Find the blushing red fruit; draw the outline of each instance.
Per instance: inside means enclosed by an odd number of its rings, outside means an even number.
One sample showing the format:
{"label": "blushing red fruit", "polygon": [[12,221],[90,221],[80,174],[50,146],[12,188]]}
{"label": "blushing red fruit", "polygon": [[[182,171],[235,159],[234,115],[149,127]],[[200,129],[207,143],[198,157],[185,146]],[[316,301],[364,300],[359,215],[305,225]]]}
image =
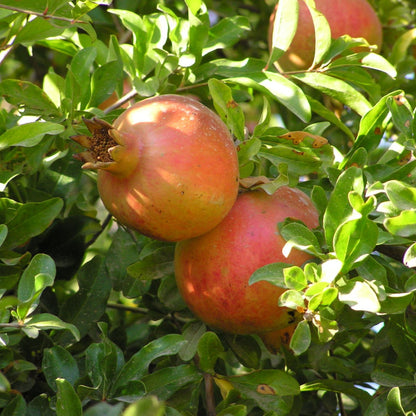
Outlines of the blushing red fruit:
{"label": "blushing red fruit", "polygon": [[229,131],[218,115],[194,99],[177,95],[164,95],[146,99],[135,104],[120,115],[112,126],[100,119],[84,120],[93,136],[74,136],[75,141],[90,149],[77,156],[84,162],[83,168],[98,170],[97,184],[100,196],[106,208],[120,223],[153,238],[168,241],[177,241],[198,236],[214,228],[227,214],[235,202],[238,191],[238,161],[236,149]]}
{"label": "blushing red fruit", "polygon": [[[346,34],[352,37],[362,37],[366,39],[370,45],[376,45],[378,48],[376,52],[379,52],[382,42],[382,27],[379,19],[376,13],[367,0],[315,0],[316,9],[320,11],[326,18],[330,26],[332,38],[334,39]],[[303,0],[299,0],[299,14],[297,31],[293,40],[288,50],[278,61],[280,67],[286,71],[307,69],[312,65],[313,61],[315,46],[315,36],[313,22],[308,8]],[[270,19],[269,34],[269,45],[271,45],[274,19],[278,5],[277,3]]]}
{"label": "blushing red fruit", "polygon": [[281,187],[271,196],[262,191],[250,191],[240,194],[235,204],[224,220],[215,228],[202,236],[177,243],[175,253],[175,274],[179,290],[190,309],[203,321],[210,326],[230,333],[241,334],[260,333],[286,327],[296,319],[294,311],[278,306],[278,298],[285,290],[263,281],[249,285],[249,278],[258,268],[274,262],[284,262],[299,266],[311,258],[309,254],[293,249],[287,259],[282,253],[282,249],[286,242],[278,233],[278,223],[290,217],[303,221],[309,228],[316,228],[319,223],[317,211],[310,199],[297,188]]}

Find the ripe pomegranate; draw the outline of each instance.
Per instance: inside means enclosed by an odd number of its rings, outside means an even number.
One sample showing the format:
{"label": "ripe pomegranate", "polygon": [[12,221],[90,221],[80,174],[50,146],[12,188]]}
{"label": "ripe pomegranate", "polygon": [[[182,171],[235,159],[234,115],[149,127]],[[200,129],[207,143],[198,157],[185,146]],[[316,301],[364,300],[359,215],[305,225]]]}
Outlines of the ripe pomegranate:
{"label": "ripe pomegranate", "polygon": [[165,241],[177,241],[198,236],[212,229],[224,218],[235,202],[238,191],[238,165],[237,152],[229,131],[218,115],[194,99],[177,95],[162,95],[140,101],[121,114],[112,125],[98,119],[84,120],[93,137],[77,136],[73,139],[90,150],[77,155],[84,162],[83,169],[98,169],[97,183],[100,196],[106,208],[119,222],[148,236]]}
{"label": "ripe pomegranate", "polygon": [[[334,39],[346,34],[352,37],[363,37],[372,45],[376,45],[379,52],[382,42],[382,27],[379,19],[376,13],[367,0],[315,0],[316,9],[320,11],[327,19]],[[283,56],[278,61],[280,67],[286,71],[307,69],[312,65],[313,61],[315,46],[315,36],[312,18],[305,1],[299,0],[299,14],[297,31],[293,40],[289,48]],[[273,26],[278,5],[277,3],[270,19],[269,34],[268,38],[270,47],[272,42]]]}
{"label": "ripe pomegranate", "polygon": [[311,258],[310,254],[293,249],[287,259],[281,252],[286,241],[278,234],[278,223],[289,217],[301,220],[310,228],[317,227],[319,223],[317,211],[310,199],[298,189],[287,187],[280,187],[274,194],[269,195],[260,190],[241,193],[233,207],[224,220],[211,231],[199,237],[177,243],[175,253],[175,274],[179,290],[190,309],[203,321],[213,327],[230,333],[241,334],[260,333],[285,327],[294,322],[296,311],[278,306],[278,298],[285,290],[265,281],[248,284],[249,278],[258,268],[274,262],[284,262],[299,266]]}

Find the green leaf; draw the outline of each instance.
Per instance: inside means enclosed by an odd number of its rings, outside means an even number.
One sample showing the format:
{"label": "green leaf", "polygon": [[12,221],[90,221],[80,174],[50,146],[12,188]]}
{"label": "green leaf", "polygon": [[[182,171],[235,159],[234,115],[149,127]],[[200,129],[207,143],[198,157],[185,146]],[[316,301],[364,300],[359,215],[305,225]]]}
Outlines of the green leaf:
{"label": "green leaf", "polygon": [[306,351],[309,347],[311,342],[311,334],[309,325],[307,321],[301,321],[297,326],[291,338],[290,343],[290,347],[293,351],[295,355],[299,355]]}
{"label": "green leaf", "polygon": [[23,107],[31,114],[50,116],[59,116],[60,114],[56,106],[42,89],[36,85],[28,81],[11,79],[7,79],[0,82],[0,95],[4,97],[8,102],[16,106]]}
{"label": "green leaf", "polygon": [[35,315],[27,321],[25,323],[25,328],[31,329],[44,330],[50,329],[61,330],[66,330],[70,331],[72,335],[75,340],[80,341],[80,334],[77,328],[73,325],[69,323],[63,321],[58,317],[54,315],[47,313],[41,313]]}
{"label": "green leaf", "polygon": [[399,387],[393,387],[388,394],[386,403],[389,416],[406,416],[407,414],[403,408],[402,405],[401,400],[401,396]]}
{"label": "green leaf", "polygon": [[355,191],[360,194],[362,194],[364,189],[364,183],[361,169],[354,167],[350,167],[339,176],[331,195],[323,219],[326,240],[329,247],[332,248],[334,234],[339,226],[341,224],[352,214],[352,208],[349,203],[348,198],[349,191]]}
{"label": "green leaf", "polygon": [[31,300],[36,296],[37,296],[47,287],[53,285],[56,273],[56,267],[52,258],[45,254],[40,253],[35,255],[28,266],[24,271],[19,281],[17,295],[20,302],[27,302]]}
{"label": "green leaf", "polygon": [[404,94],[399,94],[392,97],[388,97],[386,103],[391,113],[393,122],[396,127],[403,133],[409,137],[413,136],[412,126],[413,118],[412,110],[409,103],[406,98]]}
{"label": "green leaf", "polygon": [[411,28],[403,33],[397,38],[395,38],[395,42],[392,48],[391,47],[391,52],[389,57],[389,61],[390,61],[392,65],[396,66],[408,56],[407,51],[416,38],[416,28]]}
{"label": "green leaf", "polygon": [[306,73],[293,74],[292,76],[302,82],[316,89],[325,94],[337,99],[362,116],[369,111],[372,107],[366,98],[359,92],[349,84],[341,80],[328,75],[316,72],[304,72]]}
{"label": "green leaf", "polygon": [[281,235],[287,242],[283,248],[282,252],[285,256],[289,255],[292,248],[296,248],[298,249],[319,257],[323,255],[317,238],[313,232],[303,224],[296,222],[290,222],[282,227],[279,231]]}
{"label": "green leaf", "polygon": [[174,270],[173,261],[174,245],[162,245],[156,244],[152,249],[152,251],[145,254],[141,253],[140,257],[142,257],[138,262],[134,263],[127,267],[127,273],[132,277],[143,280],[148,280],[159,279],[169,274],[172,274]]}
{"label": "green leaf", "polygon": [[249,374],[235,377],[230,377],[229,381],[239,389],[246,393],[249,390],[265,396],[269,395],[272,396],[294,396],[300,394],[300,388],[298,383],[294,377],[281,370],[273,369],[266,369],[253,372]]}
{"label": "green leaf", "polygon": [[298,1],[288,0],[283,0],[279,2],[279,6],[277,9],[273,24],[272,41],[271,45],[272,47],[272,52],[269,59],[269,63],[278,60],[289,47],[296,33],[299,11],[299,5]]}
{"label": "green leaf", "polygon": [[184,361],[189,361],[194,357],[197,352],[199,341],[206,331],[206,327],[204,323],[200,322],[190,322],[186,327],[183,332],[183,338],[188,341],[182,348],[179,352],[180,358]]}
{"label": "green leaf", "polygon": [[242,38],[245,33],[249,32],[250,28],[250,22],[245,16],[229,16],[221,19],[221,20],[209,29],[209,37],[203,49],[203,56],[215,50],[231,47]]}
{"label": "green leaf", "polygon": [[259,268],[250,276],[249,283],[251,285],[257,282],[262,281],[267,281],[279,287],[285,288],[284,269],[293,265],[284,263],[272,263]]}
{"label": "green leaf", "polygon": [[14,216],[7,224],[9,232],[3,244],[3,248],[14,248],[26,242],[31,238],[40,234],[44,231],[59,214],[63,207],[63,201],[59,198],[53,198],[42,202],[30,202],[19,206]]}
{"label": "green leaf", "polygon": [[212,77],[208,82],[209,91],[213,99],[214,105],[217,112],[224,121],[225,121],[232,133],[238,140],[243,141],[245,137],[244,129],[245,125],[244,113],[239,105],[234,100],[231,88],[222,82]]}
{"label": "green leaf", "polygon": [[0,224],[0,248],[6,239],[8,231],[8,228],[6,224]]}
{"label": "green leaf", "polygon": [[403,182],[395,180],[385,182],[384,187],[385,191],[389,199],[393,204],[398,211],[407,210],[416,210],[416,188],[411,186]]}
{"label": "green leaf", "polygon": [[155,396],[148,396],[150,397],[145,397],[132,404],[129,405],[123,413],[122,416],[163,416],[165,413],[165,408],[164,404],[160,402]]}
{"label": "green leaf", "polygon": [[99,403],[94,405],[85,410],[83,416],[120,416],[124,407],[123,403],[120,402],[114,405],[112,405],[106,402],[101,402]]}
{"label": "green leaf", "polygon": [[124,365],[114,382],[112,391],[114,395],[118,389],[125,385],[127,382],[135,380],[140,380],[146,372],[150,363],[155,359],[162,356],[166,356],[178,354],[181,349],[186,342],[182,335],[176,334],[169,334],[154,340],[145,346],[131,357],[129,361]]}
{"label": "green leaf", "polygon": [[305,304],[303,297],[301,293],[301,292],[294,290],[287,290],[280,296],[279,301],[279,305],[282,306],[293,309],[295,309],[298,307],[304,308]]}
{"label": "green leaf", "polygon": [[44,375],[50,388],[54,391],[57,391],[56,378],[63,378],[66,380],[72,385],[77,381],[80,375],[77,363],[75,359],[68,350],[59,346],[55,346],[51,348],[47,348],[43,350],[42,369]]}
{"label": "green leaf", "polygon": [[303,290],[307,285],[307,280],[304,273],[303,269],[297,266],[293,266],[284,269],[283,272],[284,277],[285,285],[288,289]]}
{"label": "green leaf", "polygon": [[257,341],[251,336],[238,335],[228,334],[224,334],[224,337],[228,345],[240,363],[248,368],[257,369],[260,367],[261,361],[260,362],[261,355],[261,351]]}
{"label": "green leaf", "polygon": [[342,161],[339,167],[343,169],[358,148],[362,147],[366,149],[368,153],[375,149],[379,144],[383,137],[383,134],[387,123],[391,116],[387,104],[387,99],[401,93],[401,91],[394,91],[382,97],[371,110],[366,113],[361,119],[357,136],[357,138],[354,143],[343,162]]}
{"label": "green leaf", "polygon": [[302,89],[293,82],[280,74],[268,71],[264,71],[257,73],[249,73],[244,76],[236,76],[225,80],[256,89],[260,92],[269,95],[286,107],[304,122],[308,122],[311,117],[311,109],[308,101]]}
{"label": "green leaf", "polygon": [[177,391],[190,384],[198,386],[202,378],[201,373],[196,369],[194,365],[186,364],[184,365],[179,365],[172,367],[163,368],[155,371],[143,377],[142,382],[145,386],[147,394],[154,395],[161,400],[169,400]]}
{"label": "green leaf", "polygon": [[22,395],[18,395],[8,402],[8,404],[2,410],[2,416],[15,416],[26,415],[27,407],[27,405],[25,400]]}
{"label": "green leaf", "polygon": [[403,262],[407,267],[412,268],[416,267],[416,243],[412,243],[406,250],[403,258]]}
{"label": "green leaf", "polygon": [[[107,301],[111,291],[111,281],[106,272],[102,257],[96,256],[83,265],[77,274],[79,289],[76,293],[68,297],[61,307],[61,316],[63,320],[75,325],[78,329],[81,337],[86,335],[94,322],[100,320],[105,311],[107,305]],[[72,338],[66,335],[61,335],[58,339],[61,345],[74,342]]]}
{"label": "green leaf", "polygon": [[376,223],[364,217],[361,218],[355,219],[347,221],[340,225],[336,231],[334,237],[334,248],[337,258],[344,263],[343,268],[343,272],[348,272],[355,262],[359,262],[372,253],[377,244],[378,238],[378,227]]}
{"label": "green leaf", "polygon": [[312,17],[314,27],[315,41],[315,49],[314,58],[313,62],[312,67],[314,67],[320,63],[328,50],[330,46],[331,42],[331,30],[328,22],[324,14],[315,8],[315,2],[308,0],[305,2]]}
{"label": "green leaf", "polygon": [[372,288],[367,282],[356,279],[350,281],[344,286],[339,286],[339,300],[344,303],[350,306],[352,310],[365,311],[375,313],[379,312],[381,307],[378,299],[376,294]]}
{"label": "green leaf", "polygon": [[92,88],[89,106],[96,107],[110,97],[114,90],[117,83],[123,81],[123,75],[122,66],[120,62],[116,61],[112,61],[105,64],[96,69],[93,74],[91,84],[91,88]]}
{"label": "green leaf", "polygon": [[198,345],[199,366],[203,372],[214,372],[214,369],[216,362],[221,355],[224,350],[223,346],[220,340],[217,335],[213,332],[209,331],[204,334],[200,339]]}
{"label": "green leaf", "polygon": [[46,134],[53,135],[57,135],[63,132],[64,128],[62,125],[50,122],[32,122],[16,126],[9,129],[0,136],[0,150],[2,150],[13,146],[32,147],[38,145]]}
{"label": "green leaf", "polygon": [[410,237],[416,234],[416,211],[412,210],[404,210],[397,216],[385,219],[383,223],[385,227],[391,234],[396,235],[402,237]]}
{"label": "green leaf", "polygon": [[57,391],[56,412],[57,416],[82,416],[82,406],[81,401],[74,389],[72,385],[66,380],[62,378],[58,378],[56,381],[57,387]]}
{"label": "green leaf", "polygon": [[124,364],[124,358],[123,353],[119,347],[106,337],[99,343],[94,343],[89,345],[85,352],[85,363],[86,371],[92,383],[93,387],[99,391],[101,397],[108,397],[112,384],[120,370]]}
{"label": "green leaf", "polygon": [[398,365],[386,363],[380,363],[371,374],[371,377],[374,382],[382,386],[391,387],[407,387],[405,386],[414,387],[414,379],[413,374]]}

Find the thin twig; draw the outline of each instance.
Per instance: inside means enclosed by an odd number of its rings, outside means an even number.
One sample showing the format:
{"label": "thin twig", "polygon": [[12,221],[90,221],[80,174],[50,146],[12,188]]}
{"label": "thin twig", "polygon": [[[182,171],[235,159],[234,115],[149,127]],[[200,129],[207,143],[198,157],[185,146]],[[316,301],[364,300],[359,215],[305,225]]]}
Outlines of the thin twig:
{"label": "thin twig", "polygon": [[116,303],[107,303],[107,307],[114,309],[126,311],[135,313],[140,314],[145,314],[149,313],[149,309],[145,308],[137,307],[130,306]]}
{"label": "thin twig", "polygon": [[86,21],[78,20],[74,20],[74,19],[62,16],[58,16],[50,15],[44,12],[38,12],[30,10],[28,10],[17,7],[6,5],[0,5],[0,9],[1,8],[22,13],[39,17],[42,17],[46,19],[51,19],[69,22],[72,23],[87,23]]}
{"label": "thin twig", "polygon": [[342,416],[347,416],[347,414],[345,410],[343,402],[341,393],[338,392],[337,394],[336,392],[337,398],[339,409],[339,414]]}
{"label": "thin twig", "polygon": [[204,373],[205,392],[206,406],[207,416],[216,416],[215,402],[214,393],[213,381],[213,377],[212,375],[208,373]]}
{"label": "thin twig", "polygon": [[99,231],[93,235],[93,236],[86,244],[86,248],[91,246],[99,237],[107,226],[111,220],[112,216],[111,214],[108,214],[104,221],[103,222],[101,227]]}

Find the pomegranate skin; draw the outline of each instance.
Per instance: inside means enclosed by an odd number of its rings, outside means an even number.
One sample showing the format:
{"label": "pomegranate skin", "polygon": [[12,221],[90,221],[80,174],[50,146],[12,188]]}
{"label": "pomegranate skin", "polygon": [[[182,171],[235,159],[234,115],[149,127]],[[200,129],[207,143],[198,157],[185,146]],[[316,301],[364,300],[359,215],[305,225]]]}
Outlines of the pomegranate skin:
{"label": "pomegranate skin", "polygon": [[[364,37],[370,44],[378,47],[376,52],[379,52],[382,44],[382,28],[381,23],[376,13],[367,0],[315,0],[316,9],[320,11],[326,18],[330,26],[332,38],[334,39],[346,34],[352,37]],[[293,40],[289,48],[282,57],[278,61],[280,67],[285,71],[300,70],[304,70],[312,66],[315,47],[315,36],[312,18],[308,9],[304,1],[299,1],[299,14],[297,31]],[[270,18],[269,35],[269,44],[271,47],[274,18],[278,5],[276,5],[273,13]]]}
{"label": "pomegranate skin", "polygon": [[146,99],[137,103],[128,109],[116,119],[108,133],[117,142],[115,146],[109,146],[108,152],[113,160],[105,163],[86,163],[84,167],[98,169],[97,183],[100,196],[107,210],[122,224],[152,238],[168,241],[179,241],[200,235],[214,228],[225,216],[231,208],[237,198],[239,177],[237,152],[231,134],[218,115],[194,99],[177,95],[164,95]]}
{"label": "pomegranate skin", "polygon": [[274,262],[284,262],[299,266],[311,258],[309,254],[293,249],[287,259],[281,252],[286,241],[278,234],[277,224],[288,217],[299,219],[311,228],[317,227],[319,223],[317,210],[307,196],[297,188],[281,187],[271,196],[261,191],[250,191],[240,194],[235,204],[224,220],[215,228],[203,236],[177,243],[175,253],[175,272],[177,285],[182,296],[193,313],[210,326],[230,333],[243,334],[261,333],[286,327],[296,320],[295,311],[278,306],[278,299],[285,289],[277,287],[266,281],[262,281],[249,285],[248,281],[253,272],[261,267]]}

